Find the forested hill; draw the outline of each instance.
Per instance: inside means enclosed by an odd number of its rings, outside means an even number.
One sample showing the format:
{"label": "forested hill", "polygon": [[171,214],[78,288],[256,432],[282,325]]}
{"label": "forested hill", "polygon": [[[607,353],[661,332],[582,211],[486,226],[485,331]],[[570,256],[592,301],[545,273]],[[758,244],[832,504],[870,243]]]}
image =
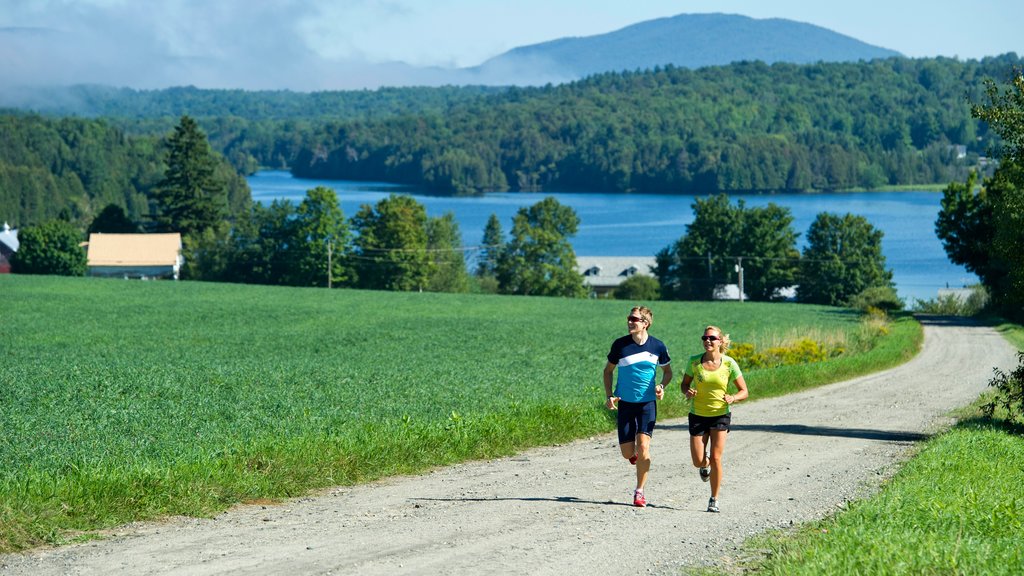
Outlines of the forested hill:
{"label": "forested hill", "polygon": [[171,119],[170,126],[176,124],[179,117],[186,114],[198,118],[225,118],[234,117],[252,121],[276,120],[280,121],[373,119],[399,115],[446,111],[453,104],[500,92],[503,88],[475,86],[384,88],[373,90],[331,91],[307,93],[287,91],[253,91],[180,87],[157,90],[140,90],[99,85],[76,85],[64,87],[21,88],[9,87],[0,94],[0,106],[54,116],[104,117],[117,120],[126,127],[151,126],[142,121],[166,118]]}
{"label": "forested hill", "polygon": [[[992,142],[986,127],[970,117],[970,102],[983,100],[983,79],[1002,80],[1023,63],[1014,53],[979,61],[892,58],[873,62],[796,64],[750,62],[692,70],[668,66],[647,72],[602,74],[569,84],[533,89],[518,89],[453,107],[447,114],[339,124],[324,129],[321,136],[299,152],[292,170],[299,177],[378,180],[411,184],[444,192],[467,193],[491,190],[571,190],[688,193],[829,190],[896,185],[942,184],[964,177],[970,165]],[[959,159],[956,146],[965,146],[968,156]]]}
{"label": "forested hill", "polygon": [[[118,205],[134,222],[146,222],[153,215],[152,196],[157,183],[164,177],[166,149],[161,138],[153,136],[130,136],[105,121],[73,118],[52,119],[30,114],[0,114],[0,219],[15,227],[39,223],[59,216],[87,224],[109,204]],[[252,201],[246,181],[222,159],[218,159],[216,174],[226,185],[229,213],[237,213],[247,209]]]}
{"label": "forested hill", "polygon": [[743,15],[717,14],[686,14],[646,21],[605,34],[584,37],[564,38],[514,49],[493,58],[471,70],[484,78],[511,72],[516,77],[555,81],[574,80],[598,73],[643,70],[670,64],[679,67],[696,68],[748,61],[803,63],[860,61],[900,56],[899,52],[874,46],[818,26],[784,19],[754,19]]}

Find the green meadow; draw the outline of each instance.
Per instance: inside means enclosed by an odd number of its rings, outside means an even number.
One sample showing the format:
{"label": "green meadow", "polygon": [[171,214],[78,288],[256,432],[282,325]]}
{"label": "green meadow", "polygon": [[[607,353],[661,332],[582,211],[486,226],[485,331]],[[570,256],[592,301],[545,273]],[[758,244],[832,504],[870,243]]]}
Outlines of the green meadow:
{"label": "green meadow", "polygon": [[805,575],[840,574],[914,576],[925,574],[990,575],[1018,575],[1024,571],[1024,495],[1021,490],[1024,479],[1024,429],[1003,419],[985,420],[976,405],[960,414],[962,421],[951,430],[925,442],[916,453],[874,497],[851,503],[847,510],[832,517],[805,525],[795,530],[756,537],[746,545],[752,557],[740,570],[743,574],[768,575]]}
{"label": "green meadow", "polygon": [[[917,446],[914,454],[874,497],[851,503],[845,511],[791,530],[756,537],[745,544],[746,560],[727,570],[706,570],[701,572],[758,575],[787,575],[856,574],[887,576],[915,576],[924,574],[993,575],[1015,575],[1024,573],[1024,490],[1024,425],[1000,408],[991,419],[984,416],[980,407],[991,400],[996,391],[988,391],[971,405],[953,412],[959,422],[951,429]],[[1024,328],[995,318],[987,319],[1017,350],[1024,350]]]}
{"label": "green meadow", "polygon": [[[528,447],[611,432],[615,423],[603,404],[601,373],[611,340],[626,333],[627,302],[544,298],[288,288],[182,282],[151,282],[3,275],[0,349],[0,552],[88,537],[91,530],[169,514],[209,515],[240,501],[293,496],[324,486],[355,483],[469,459],[503,456]],[[844,352],[824,362],[746,371],[752,398],[772,396],[889,367],[909,359],[921,345],[921,326],[906,317],[886,326],[867,323],[850,310],[808,305],[723,302],[655,302],[652,334],[666,342],[675,361],[701,351],[699,337],[706,324],[720,325],[737,342],[765,348],[808,338]],[[663,418],[684,415],[685,407],[675,386],[658,412]]]}

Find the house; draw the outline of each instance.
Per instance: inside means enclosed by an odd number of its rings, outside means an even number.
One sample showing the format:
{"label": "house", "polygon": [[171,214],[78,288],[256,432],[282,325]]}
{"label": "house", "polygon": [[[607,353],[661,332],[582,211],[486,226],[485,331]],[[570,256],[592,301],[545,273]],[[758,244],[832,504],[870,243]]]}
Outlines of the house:
{"label": "house", "polygon": [[149,279],[162,278],[178,279],[181,265],[183,265],[181,233],[149,234],[114,234],[94,233],[89,236],[87,251],[88,276]]}
{"label": "house", "polygon": [[653,271],[656,266],[656,261],[654,257],[637,256],[615,257],[589,257],[577,256],[577,271],[584,276],[584,283],[590,290],[591,296],[600,297],[606,296],[629,277],[639,274],[654,277]]}
{"label": "house", "polygon": [[11,229],[7,222],[4,222],[3,227],[0,231],[0,273],[10,273],[11,269],[10,260],[11,256],[18,250],[19,246],[16,229]]}

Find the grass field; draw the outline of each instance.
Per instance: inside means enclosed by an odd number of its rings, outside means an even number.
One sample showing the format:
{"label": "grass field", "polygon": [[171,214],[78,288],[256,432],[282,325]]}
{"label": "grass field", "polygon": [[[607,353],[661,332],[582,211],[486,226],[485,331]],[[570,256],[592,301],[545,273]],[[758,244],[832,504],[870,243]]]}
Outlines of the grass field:
{"label": "grass field", "polygon": [[885,576],[935,574],[982,575],[1016,575],[1024,572],[1024,492],[1024,431],[1002,422],[984,420],[975,406],[970,414],[952,430],[926,442],[920,450],[874,498],[852,503],[848,510],[832,518],[802,526],[799,531],[758,538],[747,546],[760,551],[763,559],[743,569],[743,574],[774,575],[867,574]]}
{"label": "grass field", "polygon": [[[603,407],[601,372],[611,340],[625,333],[629,302],[284,288],[194,283],[146,282],[2,275],[0,361],[0,552],[65,540],[80,532],[168,514],[208,515],[239,501],[297,495],[316,487],[358,482],[468,459],[506,455],[522,448],[613,431],[614,421]],[[921,344],[920,326],[906,319],[890,326],[890,335],[878,338],[852,312],[826,307],[784,304],[655,302],[652,334],[664,340],[677,361],[700,351],[699,337],[705,324],[719,324],[737,341],[763,346],[810,334],[858,352],[822,363],[747,372],[752,397],[769,396],[877,370],[907,360]],[[674,388],[658,415],[683,415],[684,405]]]}
{"label": "grass field", "polygon": [[[953,429],[924,443],[875,497],[852,503],[847,510],[835,516],[788,531],[757,537],[746,544],[751,557],[737,568],[742,574],[765,575],[869,574],[894,576],[927,574],[1014,575],[1024,573],[1024,474],[1024,428],[999,408],[992,420],[984,417],[980,407],[992,398],[992,389],[971,405],[956,412],[959,422]],[[1018,350],[1024,350],[1024,327],[995,318],[986,319]]]}

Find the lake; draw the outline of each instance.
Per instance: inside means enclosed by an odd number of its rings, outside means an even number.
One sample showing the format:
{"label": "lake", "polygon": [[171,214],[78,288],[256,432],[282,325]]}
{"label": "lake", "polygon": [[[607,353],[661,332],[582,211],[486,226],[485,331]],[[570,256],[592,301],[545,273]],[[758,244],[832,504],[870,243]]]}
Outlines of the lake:
{"label": "lake", "polygon": [[[519,209],[551,196],[575,210],[581,221],[578,233],[571,241],[578,256],[650,256],[679,239],[685,232],[685,226],[693,220],[693,196],[671,195],[584,193],[490,193],[477,197],[450,197],[430,195],[414,188],[384,183],[296,179],[288,171],[261,171],[248,178],[254,200],[265,204],[279,198],[301,203],[307,190],[320,185],[336,190],[346,217],[352,217],[362,204],[373,204],[393,193],[411,194],[425,207],[429,216],[439,216],[451,211],[457,219],[465,246],[479,246],[488,217],[496,213],[506,234],[511,230],[513,217]],[[760,207],[772,203],[789,208],[794,218],[793,227],[800,235],[798,246],[802,251],[806,232],[818,213],[827,211],[839,214],[851,213],[863,216],[875,227],[883,232],[882,248],[901,298],[933,299],[941,287],[960,287],[977,282],[977,277],[949,261],[934,231],[934,224],[940,208],[941,191],[902,191],[897,192],[820,193],[810,194],[730,194],[732,201],[743,198],[748,207]]]}

